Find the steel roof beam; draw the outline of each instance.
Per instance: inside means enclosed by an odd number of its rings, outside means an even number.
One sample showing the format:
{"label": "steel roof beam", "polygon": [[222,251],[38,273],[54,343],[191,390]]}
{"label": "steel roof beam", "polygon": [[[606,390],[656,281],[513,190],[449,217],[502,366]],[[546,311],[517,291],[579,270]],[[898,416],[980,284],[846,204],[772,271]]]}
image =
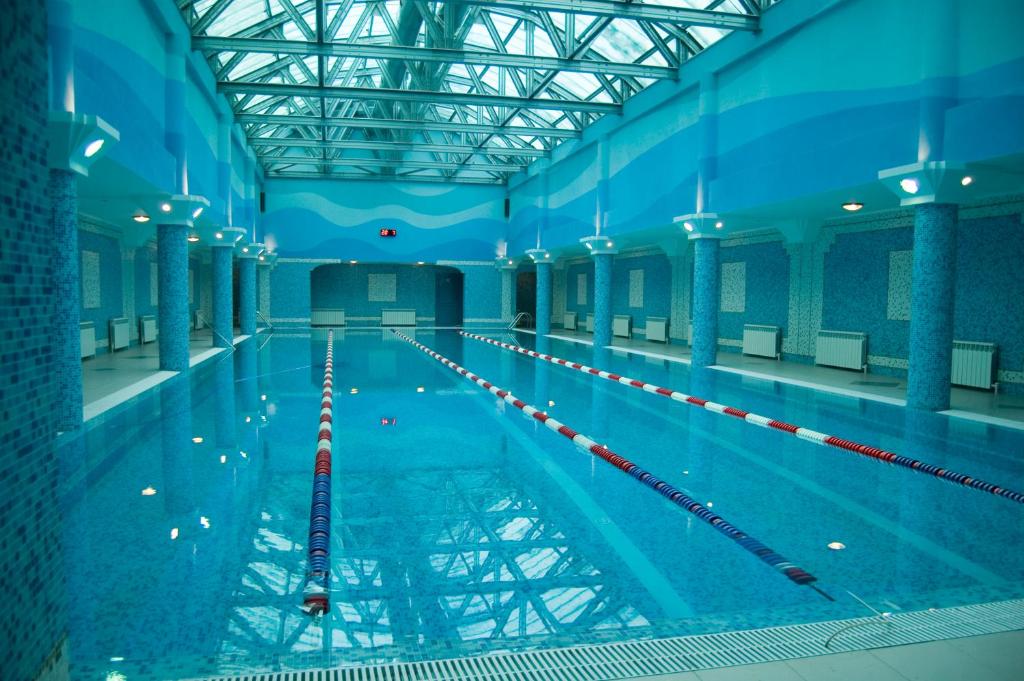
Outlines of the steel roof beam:
{"label": "steel roof beam", "polygon": [[403,182],[413,182],[474,184],[491,185],[504,185],[504,179],[460,175],[448,176],[440,176],[409,174],[384,175],[347,172],[335,172],[321,173],[306,171],[272,170],[266,172],[266,176],[271,178],[322,179],[352,180],[363,181],[386,182],[398,181]]}
{"label": "steel roof beam", "polygon": [[[395,129],[419,131],[424,130],[433,130],[458,133],[514,135],[529,137],[546,137],[564,139],[572,139],[581,137],[581,131],[571,129],[548,127],[507,126],[483,124],[465,124],[456,122],[424,120],[420,121],[351,117],[335,118],[329,117],[325,119],[328,127],[339,127],[381,129]],[[236,113],[235,119],[239,124],[278,125],[319,125],[321,120],[319,116],[302,116]]]}
{"label": "steel roof beam", "polygon": [[759,29],[759,16],[673,6],[636,3],[616,0],[436,0],[440,2],[479,5],[489,8],[504,8],[518,10],[534,10],[588,15],[593,16],[628,19],[647,22],[665,22],[730,30],[747,30],[754,31]]}
{"label": "steel roof beam", "polygon": [[372,158],[364,159],[325,159],[312,157],[290,156],[261,156],[260,160],[268,164],[321,165],[326,165],[344,167],[376,167],[429,169],[444,170],[458,170],[469,169],[493,172],[506,172],[513,173],[522,170],[527,164],[505,164],[474,162],[465,163]]}
{"label": "steel roof beam", "polygon": [[259,137],[250,139],[250,144],[255,147],[280,147],[377,150],[381,151],[471,154],[484,154],[527,157],[544,157],[548,154],[545,150],[528,147],[520,148],[493,146],[480,147],[450,144],[432,144],[412,142],[392,142],[372,140],[325,141],[313,139],[278,137]]}
{"label": "steel roof beam", "polygon": [[387,60],[405,60],[423,62],[496,66],[548,71],[564,71],[660,79],[672,79],[679,76],[676,68],[640,64],[514,54],[474,50],[413,47],[397,45],[380,45],[365,43],[331,43],[319,44],[315,42],[261,38],[244,38],[197,36],[192,39],[192,49],[210,52],[236,52],[311,56],[348,57]]}
{"label": "steel roof beam", "polygon": [[228,94],[257,94],[271,96],[318,97],[359,100],[407,101],[420,103],[443,104],[462,104],[466,105],[590,112],[600,114],[617,114],[621,112],[621,105],[583,100],[565,100],[481,94],[360,87],[330,86],[320,88],[315,85],[304,85],[281,83],[248,83],[221,81],[217,83],[218,91]]}

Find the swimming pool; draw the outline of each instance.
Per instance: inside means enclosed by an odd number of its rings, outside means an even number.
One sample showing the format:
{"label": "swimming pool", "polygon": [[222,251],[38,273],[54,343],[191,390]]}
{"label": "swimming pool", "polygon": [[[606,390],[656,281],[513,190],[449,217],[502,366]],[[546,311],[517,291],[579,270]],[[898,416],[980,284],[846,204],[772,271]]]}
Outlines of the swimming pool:
{"label": "swimming pool", "polygon": [[[916,610],[1024,596],[1024,511],[1020,504],[600,379],[444,331],[417,331],[415,339],[662,478],[818,578],[813,588],[795,583],[713,527],[427,356],[387,330],[335,331],[331,614],[318,623],[301,613],[312,468],[327,332],[315,330],[255,338],[89,424],[82,436],[61,442],[64,553],[72,678],[165,678],[407,660],[801,623],[871,614],[863,602],[880,611]],[[1023,432],[725,373],[547,339],[545,352],[838,436],[874,445],[1012,488],[1024,489]],[[532,349],[538,341],[529,334],[486,334]]]}

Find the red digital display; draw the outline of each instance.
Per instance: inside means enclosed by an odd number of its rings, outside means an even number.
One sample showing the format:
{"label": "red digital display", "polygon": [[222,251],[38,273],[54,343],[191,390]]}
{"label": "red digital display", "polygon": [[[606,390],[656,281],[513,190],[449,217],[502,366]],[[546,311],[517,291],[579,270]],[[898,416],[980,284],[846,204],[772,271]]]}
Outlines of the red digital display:
{"label": "red digital display", "polygon": [[397,230],[392,228],[383,228],[379,230],[379,235],[382,237],[397,237]]}

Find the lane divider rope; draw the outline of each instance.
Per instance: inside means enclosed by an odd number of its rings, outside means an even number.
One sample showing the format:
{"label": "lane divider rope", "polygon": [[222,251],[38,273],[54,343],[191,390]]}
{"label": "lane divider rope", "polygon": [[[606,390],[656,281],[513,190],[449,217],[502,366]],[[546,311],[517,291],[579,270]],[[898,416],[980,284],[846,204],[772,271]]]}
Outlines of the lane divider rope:
{"label": "lane divider rope", "polygon": [[480,335],[459,331],[460,335],[554,364],[562,366],[624,385],[662,396],[716,413],[731,416],[760,427],[774,429],[822,446],[829,446],[933,476],[943,480],[1002,497],[1018,503],[1024,503],[1024,494],[985,481],[969,475],[953,471],[890,451],[844,439],[696,397],[680,392],[567,360],[506,343]]}
{"label": "lane divider rope", "polygon": [[393,333],[434,359],[538,421],[551,430],[569,439],[577,445],[633,477],[676,505],[704,521],[798,585],[813,585],[817,578],[756,539],[747,534],[681,491],[604,446],[551,417],[535,407],[522,401],[509,392],[476,375],[424,345],[393,329]]}
{"label": "lane divider rope", "polygon": [[333,383],[333,331],[329,331],[328,336],[315,461],[308,542],[308,564],[305,585],[303,589],[303,610],[314,617],[329,611],[329,591],[330,581],[329,558],[331,499],[331,470]]}

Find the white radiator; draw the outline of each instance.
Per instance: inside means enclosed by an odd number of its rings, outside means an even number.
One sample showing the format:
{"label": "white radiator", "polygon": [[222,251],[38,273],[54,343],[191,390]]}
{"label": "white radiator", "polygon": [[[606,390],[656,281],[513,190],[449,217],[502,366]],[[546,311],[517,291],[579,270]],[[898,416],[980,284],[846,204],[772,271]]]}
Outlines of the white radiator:
{"label": "white radiator", "polygon": [[381,326],[416,326],[416,310],[396,309],[394,310],[382,310]]}
{"label": "white radiator", "polygon": [[109,322],[109,340],[110,350],[114,351],[128,347],[129,343],[129,319],[124,316],[119,318],[112,318]]}
{"label": "white radiator", "polygon": [[96,352],[95,329],[93,322],[80,322],[80,334],[81,356],[82,359],[95,356]]}
{"label": "white radiator", "polygon": [[648,317],[646,320],[646,341],[668,342],[668,318]]}
{"label": "white radiator", "polygon": [[592,313],[588,313],[586,317],[585,324],[585,330],[589,333],[593,333],[594,329],[594,316]]}
{"label": "white radiator", "polygon": [[614,315],[612,327],[613,336],[619,337],[630,338],[632,331],[632,319],[631,315]]}
{"label": "white radiator", "polygon": [[995,384],[996,360],[997,345],[990,343],[953,340],[951,383],[955,385],[988,389],[992,388]]}
{"label": "white radiator", "polygon": [[149,315],[139,316],[139,336],[140,344],[155,341],[157,334],[157,325],[155,316]]}
{"label": "white radiator", "polygon": [[311,309],[311,326],[346,326],[345,309],[321,309]]}
{"label": "white radiator", "polygon": [[577,316],[576,312],[566,312],[563,316],[563,328],[567,330],[577,330]]}
{"label": "white radiator", "polygon": [[769,357],[777,360],[780,356],[781,342],[781,330],[778,326],[754,325],[744,325],[742,350],[742,354]]}
{"label": "white radiator", "polygon": [[852,332],[821,330],[817,336],[815,364],[821,365],[860,370],[866,370],[867,348],[867,334],[860,332]]}

